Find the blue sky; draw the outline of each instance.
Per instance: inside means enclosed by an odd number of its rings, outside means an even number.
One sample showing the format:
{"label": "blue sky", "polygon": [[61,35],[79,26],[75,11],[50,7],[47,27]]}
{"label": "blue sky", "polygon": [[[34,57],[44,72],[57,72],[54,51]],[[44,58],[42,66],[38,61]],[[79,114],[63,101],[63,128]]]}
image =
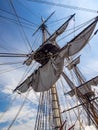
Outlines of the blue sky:
{"label": "blue sky", "polygon": [[[21,27],[17,24],[16,24],[18,21],[17,17],[13,16],[13,13],[15,16],[15,13],[12,8],[10,4],[9,0],[0,0],[0,52],[3,53],[11,52],[18,53],[28,53],[30,52],[30,48],[28,44],[27,43],[27,39],[25,38],[27,37],[30,43],[34,51],[41,43],[41,37],[39,38],[39,42],[35,39],[39,34],[40,36],[40,30],[33,38],[32,35],[33,33],[41,23],[41,18],[42,16],[45,20],[54,10],[56,12],[55,13],[47,23],[50,27],[49,29],[50,33],[54,33],[52,32],[63,23],[69,15],[76,13],[75,20],[75,24],[81,24],[85,22],[98,15],[97,13],[92,13],[80,10],[77,10],[60,7],[47,5],[38,3],[31,2],[27,0],[21,1],[23,0],[13,0],[13,4],[17,13],[17,15],[27,20],[28,21],[26,21],[19,19],[19,21],[23,22],[25,26],[23,26],[24,31],[26,36],[25,37]],[[21,64],[16,64],[18,65],[10,65],[0,66],[0,117],[9,107],[8,111],[3,117],[0,121],[0,126],[1,130],[3,130],[7,129],[14,116],[23,100],[26,94],[22,95],[14,94],[12,93],[12,89],[14,89],[20,81],[27,67],[26,66]],[[94,76],[98,75],[98,33],[89,43],[84,49],[84,50],[80,52],[81,56],[81,62],[80,66],[79,66],[85,75],[88,80]],[[29,97],[28,97],[32,102],[28,101],[24,107],[20,115],[17,120],[16,125],[15,124],[11,130],[23,129],[26,130],[29,125],[32,129],[32,125],[34,121],[36,115],[37,105],[39,98],[39,94],[37,94],[33,91],[31,91]],[[59,3],[68,5],[72,6],[76,6],[91,9],[98,10],[98,0],[81,0],[83,1],[75,0],[63,0],[47,0],[47,1]],[[22,62],[26,59],[22,58],[0,58],[0,63],[11,62]],[[65,17],[66,18],[56,24],[52,22],[63,18]],[[61,45],[61,46],[66,43],[66,38],[65,41],[62,41],[58,44]],[[23,66],[22,67],[22,68],[14,70],[15,68]],[[11,103],[14,99],[16,97],[15,102]],[[12,70],[14,71],[10,71],[5,73],[5,71],[9,71],[7,70]],[[26,122],[25,124],[26,126],[23,126],[24,122]],[[32,116],[30,112],[34,113]],[[97,30],[98,28],[98,24],[96,28]],[[28,114],[28,120],[26,117]],[[14,22],[12,21],[15,20]],[[8,106],[10,105],[11,107]]]}

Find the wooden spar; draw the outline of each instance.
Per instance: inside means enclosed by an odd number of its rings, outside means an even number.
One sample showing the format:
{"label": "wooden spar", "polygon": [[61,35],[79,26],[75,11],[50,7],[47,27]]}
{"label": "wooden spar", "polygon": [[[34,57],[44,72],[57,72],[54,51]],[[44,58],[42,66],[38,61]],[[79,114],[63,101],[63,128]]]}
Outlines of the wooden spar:
{"label": "wooden spar", "polygon": [[[76,93],[77,91],[77,95],[79,99],[79,100],[82,104],[82,105],[85,109],[87,113],[88,119],[88,125],[92,124],[91,123],[90,119],[92,119],[97,127],[98,127],[98,109],[95,109],[98,108],[98,106],[96,103],[97,107],[95,107],[93,104],[93,100],[92,103],[90,101],[94,95],[93,93],[94,93],[91,88],[91,84],[85,84],[86,80],[85,82],[85,79],[84,79],[82,74],[77,66],[77,64],[79,64],[79,62],[77,62],[77,60],[80,61],[80,57],[77,57],[79,58],[75,58],[77,59],[73,61],[75,62],[71,62],[71,67],[69,68],[74,70],[74,74],[75,74],[78,81],[79,85],[82,85],[84,82],[85,86],[85,94],[83,89],[77,89]],[[87,102],[86,103],[86,104],[83,103]]]}
{"label": "wooden spar", "polygon": [[[82,103],[73,107],[63,111],[62,113],[72,110],[85,104],[87,104],[87,102],[83,102],[85,103]],[[98,97],[96,97],[92,99],[91,98],[90,102],[95,100],[98,99]]]}

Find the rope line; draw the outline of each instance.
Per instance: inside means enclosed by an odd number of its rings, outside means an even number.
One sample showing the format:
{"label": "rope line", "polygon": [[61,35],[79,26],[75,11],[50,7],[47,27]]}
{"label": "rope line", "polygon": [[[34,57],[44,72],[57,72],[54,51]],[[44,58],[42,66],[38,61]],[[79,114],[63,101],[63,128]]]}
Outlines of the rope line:
{"label": "rope line", "polygon": [[20,25],[22,31],[24,35],[30,49],[32,52],[32,47],[27,37],[22,25],[21,24],[21,23],[18,16],[14,6],[12,1],[10,0],[9,1],[14,12]]}
{"label": "rope line", "polygon": [[23,102],[16,115],[12,122],[9,126],[7,130],[11,130],[10,129],[13,125],[20,113],[26,101],[27,97],[29,93],[29,90]]}

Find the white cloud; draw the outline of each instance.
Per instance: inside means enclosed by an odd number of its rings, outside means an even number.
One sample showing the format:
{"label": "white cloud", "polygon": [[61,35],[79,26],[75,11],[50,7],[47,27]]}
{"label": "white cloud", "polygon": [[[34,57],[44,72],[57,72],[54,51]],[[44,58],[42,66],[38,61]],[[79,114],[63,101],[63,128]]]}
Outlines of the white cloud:
{"label": "white cloud", "polygon": [[93,126],[87,126],[86,125],[85,130],[98,130]]}
{"label": "white cloud", "polygon": [[[26,130],[25,125],[30,126],[31,122],[33,124],[35,122],[37,110],[32,108],[32,110],[28,104],[27,105],[25,104],[19,115],[16,120],[13,126],[12,130],[17,129],[18,129],[24,126],[24,127]],[[17,105],[17,104],[13,106],[8,109],[7,112],[4,113],[6,114],[2,113],[4,112],[0,113],[0,118],[2,114],[4,114],[2,117],[2,119],[0,121],[1,123],[8,122],[9,122],[9,125],[11,123],[14,118],[20,107],[20,105]],[[6,125],[4,129],[9,127],[7,126]],[[33,126],[32,124],[31,126]]]}

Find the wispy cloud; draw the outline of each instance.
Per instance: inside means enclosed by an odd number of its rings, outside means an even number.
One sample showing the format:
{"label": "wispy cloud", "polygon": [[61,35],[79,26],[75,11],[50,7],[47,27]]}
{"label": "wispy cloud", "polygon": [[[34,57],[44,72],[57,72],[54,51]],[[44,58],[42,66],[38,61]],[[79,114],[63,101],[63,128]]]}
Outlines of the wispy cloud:
{"label": "wispy cloud", "polygon": [[[27,125],[28,127],[33,125],[30,125],[32,121],[32,124],[34,124],[36,117],[36,110],[32,109],[32,111],[29,107],[25,106],[24,107],[21,112],[19,116],[14,124],[15,125],[11,128],[14,129],[18,128],[18,129],[22,127]],[[1,123],[8,122],[9,122],[9,125],[11,123],[14,118],[16,113],[17,113],[20,106],[15,106],[17,107],[13,107],[5,114],[6,115],[2,118]],[[4,129],[8,127],[9,126],[5,126]]]}

